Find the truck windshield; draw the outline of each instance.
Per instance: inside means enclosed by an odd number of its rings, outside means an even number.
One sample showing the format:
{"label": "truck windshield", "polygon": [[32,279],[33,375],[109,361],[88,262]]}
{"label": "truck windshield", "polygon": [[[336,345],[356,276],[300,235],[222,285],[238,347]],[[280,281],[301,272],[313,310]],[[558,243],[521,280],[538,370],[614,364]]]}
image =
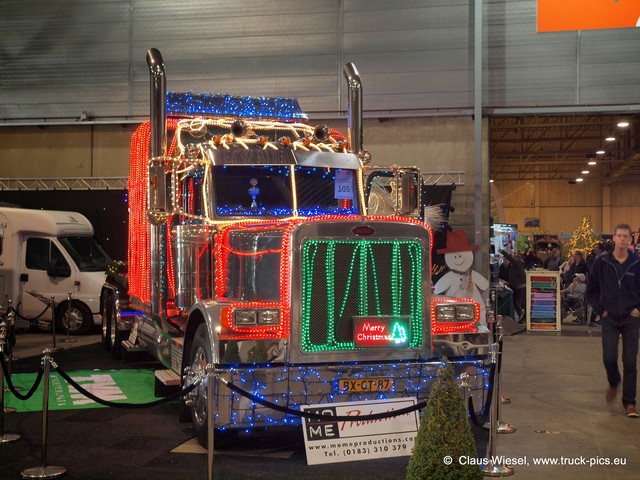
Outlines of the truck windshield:
{"label": "truck windshield", "polygon": [[105,271],[111,259],[94,238],[86,236],[70,236],[66,237],[59,237],[59,241],[74,261],[80,271],[88,272]]}
{"label": "truck windshield", "polygon": [[[287,165],[257,166],[223,166],[214,166],[213,170],[216,213],[220,216],[255,216],[286,217],[293,215],[293,200],[291,175],[291,168]],[[299,214],[305,216],[358,214],[358,207],[355,171],[346,169],[294,166],[297,203]]]}

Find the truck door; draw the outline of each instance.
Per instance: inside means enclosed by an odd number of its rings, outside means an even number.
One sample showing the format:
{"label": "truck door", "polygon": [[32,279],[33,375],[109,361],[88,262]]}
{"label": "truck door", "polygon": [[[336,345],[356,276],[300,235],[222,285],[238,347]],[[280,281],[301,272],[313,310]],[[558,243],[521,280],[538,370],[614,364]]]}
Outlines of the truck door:
{"label": "truck door", "polygon": [[[19,311],[22,316],[32,318],[40,314],[48,304],[52,295],[56,295],[56,301],[60,301],[67,296],[67,292],[73,291],[74,280],[70,264],[61,251],[50,238],[30,237],[25,240],[26,247],[23,251],[20,280],[21,286],[21,303]],[[46,312],[42,320],[51,320],[51,312]]]}

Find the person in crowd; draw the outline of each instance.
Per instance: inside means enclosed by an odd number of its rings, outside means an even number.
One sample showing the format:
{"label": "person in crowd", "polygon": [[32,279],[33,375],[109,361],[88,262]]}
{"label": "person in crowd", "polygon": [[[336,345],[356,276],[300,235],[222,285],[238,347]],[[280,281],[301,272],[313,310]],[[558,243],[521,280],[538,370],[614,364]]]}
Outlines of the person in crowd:
{"label": "person in crowd", "polygon": [[596,258],[600,255],[605,251],[604,245],[600,242],[601,243],[596,244],[589,254],[586,260],[589,267],[589,270],[591,270],[593,264]]}
{"label": "person in crowd", "polygon": [[575,251],[572,256],[573,256],[573,260],[571,266],[565,275],[564,280],[563,278],[565,288],[569,286],[577,273],[582,273],[588,276],[589,272],[589,267],[581,251]]}
{"label": "person in crowd", "polygon": [[573,255],[570,255],[567,260],[566,260],[560,264],[559,269],[562,281],[564,284],[564,280],[568,274],[570,268],[572,267],[574,259],[573,260]]}
{"label": "person in crowd", "polygon": [[542,260],[537,256],[533,248],[529,248],[526,255],[524,259],[525,267],[526,270],[530,270],[536,268],[542,268],[543,264]]}
{"label": "person in crowd", "polygon": [[511,255],[504,250],[499,250],[503,257],[503,263],[500,269],[500,278],[506,281],[513,292],[513,296],[514,306],[519,317],[519,323],[523,323],[525,319],[526,307],[526,279],[525,266],[523,261]]}
{"label": "person in crowd", "polygon": [[552,271],[558,271],[560,268],[560,253],[558,248],[554,248],[551,250],[551,254],[544,262],[544,269]]}
{"label": "person in crowd", "polygon": [[[563,318],[566,316],[569,310],[574,310],[579,308],[583,305],[586,291],[586,275],[582,273],[579,273],[574,276],[573,282],[566,288],[561,291],[563,297],[561,305]],[[577,318],[574,322],[580,323],[583,319]]]}
{"label": "person in crowd", "polygon": [[613,236],[614,250],[596,257],[587,284],[587,299],[601,320],[603,359],[608,382],[605,398],[607,402],[612,402],[616,397],[621,378],[618,366],[618,349],[619,337],[622,336],[622,360],[623,366],[622,389],[622,404],[628,417],[635,418],[640,416],[636,408],[637,372],[637,362],[640,325],[640,258],[629,247],[631,239],[631,227],[627,224],[620,224],[615,227]]}

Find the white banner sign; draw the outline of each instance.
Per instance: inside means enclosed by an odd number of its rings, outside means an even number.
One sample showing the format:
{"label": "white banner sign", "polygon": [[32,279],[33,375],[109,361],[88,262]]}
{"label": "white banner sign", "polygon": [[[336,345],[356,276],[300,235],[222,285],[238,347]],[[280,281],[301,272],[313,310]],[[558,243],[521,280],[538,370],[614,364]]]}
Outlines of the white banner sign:
{"label": "white banner sign", "polygon": [[357,420],[361,416],[389,412],[409,407],[417,403],[416,397],[398,399],[322,404],[301,407],[303,411],[337,417],[353,417],[349,420],[319,420],[303,418],[303,422],[306,456],[308,465],[362,460],[411,455],[420,420],[418,410],[406,414],[374,420]]}

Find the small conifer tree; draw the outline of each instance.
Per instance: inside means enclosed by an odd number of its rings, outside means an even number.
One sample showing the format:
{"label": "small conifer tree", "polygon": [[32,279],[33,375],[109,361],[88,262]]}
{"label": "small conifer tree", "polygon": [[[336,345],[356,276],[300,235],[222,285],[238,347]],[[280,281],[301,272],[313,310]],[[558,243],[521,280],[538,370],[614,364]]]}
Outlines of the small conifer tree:
{"label": "small conifer tree", "polygon": [[571,254],[576,251],[582,251],[585,257],[586,257],[599,241],[598,236],[594,234],[593,230],[591,216],[587,215],[583,217],[581,225],[574,230],[568,244],[568,250],[567,254]]}
{"label": "small conifer tree", "polygon": [[408,466],[407,480],[480,480],[484,477],[478,465],[460,465],[458,457],[477,458],[476,446],[469,422],[463,397],[458,386],[454,380],[454,368],[445,358],[445,363],[438,369],[437,377],[428,400]]}

